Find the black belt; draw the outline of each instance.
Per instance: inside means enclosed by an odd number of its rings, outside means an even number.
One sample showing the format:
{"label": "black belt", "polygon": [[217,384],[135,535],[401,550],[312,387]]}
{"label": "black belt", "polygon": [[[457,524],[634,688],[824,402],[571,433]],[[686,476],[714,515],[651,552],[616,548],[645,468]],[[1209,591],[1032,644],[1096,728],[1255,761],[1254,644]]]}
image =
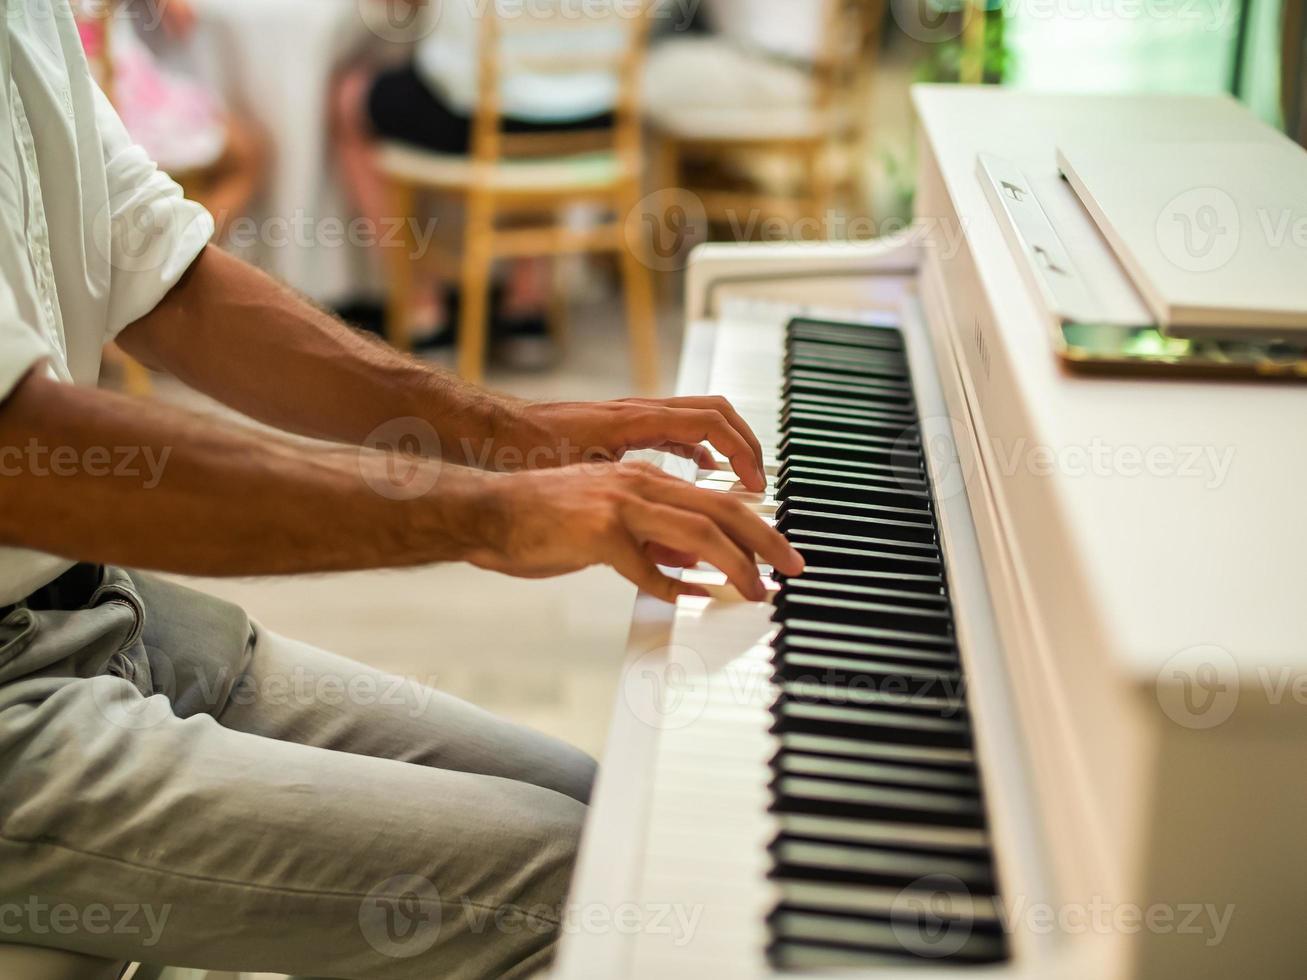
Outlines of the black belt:
{"label": "black belt", "polygon": [[0,608],[0,620],[16,609],[24,606],[33,610],[78,609],[88,605],[95,591],[103,581],[104,567],[98,564],[78,563],[46,585],[36,590],[19,602]]}

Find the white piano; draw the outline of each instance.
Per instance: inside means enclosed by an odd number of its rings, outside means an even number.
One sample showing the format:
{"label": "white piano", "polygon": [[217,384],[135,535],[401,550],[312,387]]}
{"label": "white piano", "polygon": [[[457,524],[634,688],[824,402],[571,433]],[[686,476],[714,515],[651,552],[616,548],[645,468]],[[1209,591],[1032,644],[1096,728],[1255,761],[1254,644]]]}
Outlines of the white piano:
{"label": "white piano", "polygon": [[[1304,977],[1307,970],[1307,533],[1307,386],[1291,383],[1077,374],[1053,353],[1049,314],[977,169],[982,154],[1000,158],[1027,177],[1088,268],[1110,252],[1058,170],[1056,149],[1065,139],[1173,142],[1181,162],[1219,144],[1277,147],[1282,138],[1228,99],[1077,97],[929,86],[913,93],[921,123],[916,227],[902,239],[857,245],[703,247],[691,260],[681,392],[729,395],[763,439],[772,487],[753,503],[805,553],[809,570],[762,604],[721,596],[666,606],[641,596],[554,976],[565,980],[716,980],[813,975],[1092,978]],[[742,492],[728,477],[686,470],[679,459],[666,465],[725,494]]]}

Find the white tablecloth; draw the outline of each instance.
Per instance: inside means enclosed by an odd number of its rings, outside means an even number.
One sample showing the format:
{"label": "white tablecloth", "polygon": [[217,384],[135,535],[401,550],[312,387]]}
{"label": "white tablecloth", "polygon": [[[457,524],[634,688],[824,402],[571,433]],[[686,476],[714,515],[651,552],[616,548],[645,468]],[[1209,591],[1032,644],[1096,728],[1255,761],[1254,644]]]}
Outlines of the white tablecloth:
{"label": "white tablecloth", "polygon": [[234,110],[258,121],[272,146],[265,189],[256,200],[251,220],[235,227],[252,244],[234,250],[319,302],[333,302],[373,287],[371,266],[359,247],[349,244],[339,225],[351,217],[330,157],[328,98],[333,74],[371,42],[379,43],[360,17],[358,0],[192,0],[199,23],[183,54],[188,67],[210,82]]}

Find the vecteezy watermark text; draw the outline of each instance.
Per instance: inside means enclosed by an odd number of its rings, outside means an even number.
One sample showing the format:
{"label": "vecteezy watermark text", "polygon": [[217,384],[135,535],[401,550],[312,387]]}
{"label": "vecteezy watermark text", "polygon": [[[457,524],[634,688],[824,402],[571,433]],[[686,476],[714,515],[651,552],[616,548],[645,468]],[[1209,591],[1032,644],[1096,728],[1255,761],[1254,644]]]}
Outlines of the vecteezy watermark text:
{"label": "vecteezy watermark text", "polygon": [[1070,477],[1168,477],[1203,480],[1206,489],[1216,489],[1224,483],[1234,459],[1236,448],[1201,445],[1115,445],[1096,437],[1087,443],[1058,446],[1043,445],[1020,438],[1008,442],[993,440],[995,458],[1000,474],[1010,477],[1022,471],[1037,477],[1059,475]]}
{"label": "vecteezy watermark text", "polygon": [[94,477],[142,478],[141,487],[148,490],[158,486],[171,453],[171,447],[133,446],[96,446],[79,448],[71,446],[49,446],[33,436],[22,446],[0,446],[0,477],[30,476],[67,478],[82,475]]}
{"label": "vecteezy watermark text", "polygon": [[342,247],[394,249],[403,249],[410,260],[421,260],[428,253],[438,228],[438,220],[434,218],[423,219],[411,216],[387,216],[373,220],[362,216],[347,220],[335,216],[315,217],[299,210],[287,215],[274,215],[258,220],[248,216],[237,217],[230,222],[226,235],[227,243],[236,249],[247,249],[259,246],[270,248],[337,248]]}
{"label": "vecteezy watermark text", "polygon": [[66,936],[78,934],[142,937],[139,945],[150,949],[158,944],[172,910],[172,904],[153,905],[146,903],[92,903],[80,905],[69,902],[47,902],[31,895],[25,901],[0,903],[0,936],[15,938]]}

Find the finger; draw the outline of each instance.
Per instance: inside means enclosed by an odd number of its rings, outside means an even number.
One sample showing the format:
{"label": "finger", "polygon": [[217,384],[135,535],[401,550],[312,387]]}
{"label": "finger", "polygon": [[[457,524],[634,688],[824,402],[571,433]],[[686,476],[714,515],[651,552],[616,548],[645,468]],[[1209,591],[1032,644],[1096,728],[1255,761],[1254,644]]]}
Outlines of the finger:
{"label": "finger", "polygon": [[656,564],[668,567],[691,568],[698,564],[700,560],[697,555],[691,552],[677,550],[655,543],[650,543],[645,546],[645,552]]}
{"label": "finger", "polygon": [[613,543],[613,554],[609,565],[643,591],[672,604],[680,595],[707,596],[707,591],[699,586],[681,582],[660,572],[654,562],[643,553],[635,540],[626,534]]}
{"label": "finger", "polygon": [[641,434],[637,426],[637,434],[648,440],[647,445],[674,443],[690,446],[708,443],[729,460],[732,468],[747,488],[754,491],[765,490],[765,479],[760,458],[744,438],[730,425],[722,414],[713,410],[692,408],[669,408],[649,413],[643,424],[647,429]]}
{"label": "finger", "polygon": [[761,443],[752,429],[727,398],[717,396],[683,396],[667,400],[672,405],[678,407],[691,407],[718,411],[741,436],[754,452],[759,468],[763,468],[763,452]]}
{"label": "finger", "polygon": [[805,565],[802,557],[782,536],[731,494],[698,488],[681,482],[673,485],[651,484],[647,495],[649,499],[705,514],[743,549],[751,555],[756,555],[784,575],[798,575]]}
{"label": "finger", "polygon": [[638,540],[655,543],[678,550],[695,551],[705,561],[722,571],[739,592],[747,598],[757,600],[765,599],[766,591],[751,555],[746,553],[707,516],[643,499],[625,509],[624,516],[628,529]]}
{"label": "finger", "polygon": [[657,451],[668,452],[680,457],[693,460],[700,469],[715,470],[720,468],[715,458],[707,448],[701,445],[689,446],[671,443],[666,443],[656,448]]}

